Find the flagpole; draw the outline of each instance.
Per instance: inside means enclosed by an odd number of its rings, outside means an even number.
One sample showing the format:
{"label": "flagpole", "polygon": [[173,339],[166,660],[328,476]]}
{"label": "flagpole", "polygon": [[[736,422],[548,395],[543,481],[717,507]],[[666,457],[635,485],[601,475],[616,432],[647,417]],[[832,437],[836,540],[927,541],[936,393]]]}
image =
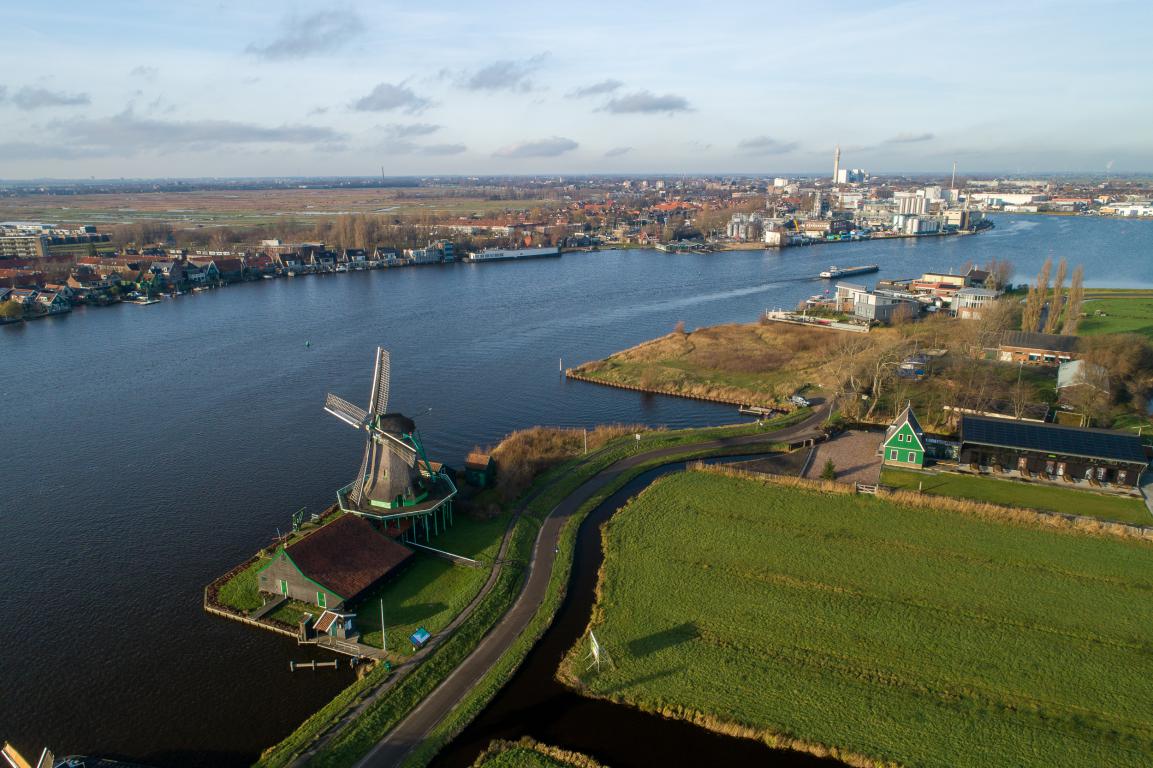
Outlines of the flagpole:
{"label": "flagpole", "polygon": [[380,612],[382,636],[382,650],[387,654],[387,641],[384,617],[383,598],[380,601]]}

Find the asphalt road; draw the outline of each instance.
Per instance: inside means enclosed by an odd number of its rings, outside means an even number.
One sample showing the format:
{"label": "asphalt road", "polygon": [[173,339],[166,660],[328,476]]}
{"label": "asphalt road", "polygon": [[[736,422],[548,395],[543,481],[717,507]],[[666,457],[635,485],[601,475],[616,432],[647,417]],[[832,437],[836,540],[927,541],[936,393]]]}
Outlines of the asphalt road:
{"label": "asphalt road", "polygon": [[815,428],[824,417],[824,409],[819,407],[812,417],[794,426],[773,432],[720,439],[656,449],[631,456],[609,466],[580,486],[553,509],[539,531],[528,567],[528,574],[523,590],[514,604],[501,620],[481,641],[475,650],[419,705],[391,731],[357,764],[357,768],[392,768],[398,765],[483,677],[502,655],[525,630],[542,604],[552,572],[560,534],[569,518],[576,513],[585,502],[626,473],[642,464],[691,452],[720,451],[737,446],[761,443],[790,441],[815,434]]}

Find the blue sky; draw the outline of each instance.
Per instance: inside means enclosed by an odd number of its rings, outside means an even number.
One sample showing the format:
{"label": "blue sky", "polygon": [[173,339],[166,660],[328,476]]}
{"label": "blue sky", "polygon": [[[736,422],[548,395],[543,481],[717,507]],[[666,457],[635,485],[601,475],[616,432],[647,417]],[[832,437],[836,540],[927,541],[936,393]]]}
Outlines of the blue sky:
{"label": "blue sky", "polygon": [[1153,172],[1153,69],[1147,54],[1153,2],[846,2],[480,3],[64,2],[8,3],[0,62],[0,178],[314,175],[405,174],[804,172],[830,167],[833,144],[842,145],[843,165],[879,172],[948,171],[954,158],[962,171],[1112,171]]}

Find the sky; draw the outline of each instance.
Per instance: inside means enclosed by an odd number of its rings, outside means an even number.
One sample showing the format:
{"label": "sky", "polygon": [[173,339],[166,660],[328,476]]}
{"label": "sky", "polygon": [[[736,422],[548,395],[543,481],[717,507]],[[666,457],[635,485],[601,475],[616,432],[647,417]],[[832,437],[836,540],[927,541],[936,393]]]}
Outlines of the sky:
{"label": "sky", "polygon": [[915,2],[812,0],[805,2],[461,2],[203,2],[4,0],[4,44],[0,49],[0,178],[117,178],[362,175],[414,175],[719,173],[782,174],[831,170],[834,144],[842,147],[842,166],[878,173],[948,172],[956,160],[960,173],[1153,172],[1153,67],[1147,53],[1153,6],[1148,0]]}

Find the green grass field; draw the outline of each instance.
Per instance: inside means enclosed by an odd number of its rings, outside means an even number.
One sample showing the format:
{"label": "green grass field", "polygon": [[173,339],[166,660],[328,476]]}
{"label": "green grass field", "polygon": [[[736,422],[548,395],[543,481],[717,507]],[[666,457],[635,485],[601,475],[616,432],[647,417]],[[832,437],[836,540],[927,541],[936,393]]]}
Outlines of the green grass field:
{"label": "green grass field", "polygon": [[362,634],[362,641],[377,648],[381,645],[379,600],[383,597],[390,652],[405,656],[412,654],[407,639],[420,625],[433,634],[444,628],[473,598],[487,579],[489,569],[462,567],[424,553],[418,553],[413,562],[401,573],[364,598],[360,604],[357,619],[357,626]]}
{"label": "green grass field", "polygon": [[[1135,540],[1090,536],[895,504],[869,496],[829,495],[693,471],[663,478],[609,522],[605,534],[607,558],[594,626],[614,664],[584,678],[589,692],[677,717],[697,713],[718,727],[734,724],[879,760],[922,766],[1148,766],[1153,735],[1153,545]],[[569,658],[588,652],[580,642]]]}
{"label": "green grass field", "polygon": [[949,473],[928,474],[885,467],[882,471],[881,484],[903,489],[917,490],[919,483],[924,493],[1045,511],[1088,516],[1114,521],[1142,525],[1153,525],[1153,517],[1141,499],[1111,496],[1090,491],[994,478],[969,476]]}
{"label": "green grass field", "polygon": [[1112,297],[1107,294],[1100,294],[1103,298],[1087,299],[1083,305],[1083,311],[1088,315],[1081,320],[1078,331],[1079,335],[1096,335],[1112,333],[1137,333],[1153,339],[1153,292],[1136,292],[1122,296]]}

